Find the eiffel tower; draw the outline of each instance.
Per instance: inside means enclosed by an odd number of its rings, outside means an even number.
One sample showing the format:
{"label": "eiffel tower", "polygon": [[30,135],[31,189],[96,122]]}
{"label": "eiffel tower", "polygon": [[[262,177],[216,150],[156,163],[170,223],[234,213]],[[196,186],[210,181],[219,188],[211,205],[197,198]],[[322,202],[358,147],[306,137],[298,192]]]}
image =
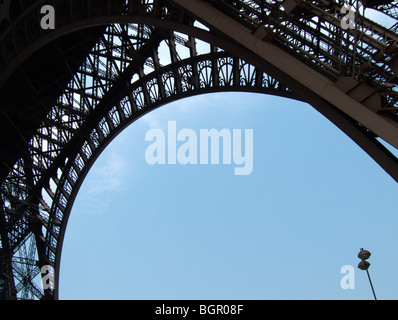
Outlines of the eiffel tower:
{"label": "eiffel tower", "polygon": [[0,299],[58,299],[58,283],[61,251],[68,218],[79,188],[93,163],[115,136],[137,119],[158,107],[181,98],[211,92],[238,91],[271,94],[307,102],[349,136],[394,179],[398,182],[398,160],[390,150],[398,147],[398,23],[388,28],[367,18],[366,11],[376,10],[393,21],[398,19],[398,1],[384,0],[87,0],[51,0],[47,1],[1,0],[0,5],[0,138]]}

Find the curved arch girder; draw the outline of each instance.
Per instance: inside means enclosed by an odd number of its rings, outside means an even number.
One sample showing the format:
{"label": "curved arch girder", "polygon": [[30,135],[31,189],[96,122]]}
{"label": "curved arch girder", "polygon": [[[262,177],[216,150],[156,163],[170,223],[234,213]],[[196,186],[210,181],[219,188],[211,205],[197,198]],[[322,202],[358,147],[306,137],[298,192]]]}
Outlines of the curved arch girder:
{"label": "curved arch girder", "polygon": [[[90,25],[136,20],[140,25],[112,25],[89,54],[85,62],[50,112],[28,145],[24,156],[19,159],[2,185],[3,212],[1,218],[7,225],[8,229],[2,230],[1,239],[7,239],[8,253],[19,257],[26,255],[22,244],[33,235],[36,243],[39,266],[50,265],[55,268],[57,281],[63,236],[71,206],[85,175],[96,158],[117,133],[140,116],[165,103],[184,97],[201,93],[232,90],[260,92],[301,99],[279,81],[289,85],[298,94],[343,130],[394,177],[398,180],[398,161],[379,143],[371,132],[319,96],[313,94],[290,77],[280,73],[277,68],[262,61],[255,55],[227,37],[191,26],[195,19],[185,16],[168,1],[143,1],[140,5],[135,1],[108,1],[106,8],[98,12],[94,10],[96,1],[71,1],[71,7],[83,5],[82,13],[74,17],[68,8],[62,8],[69,12],[65,19],[65,33]],[[41,34],[20,43],[24,57],[60,35]],[[161,42],[166,42],[169,49],[169,64],[162,66],[158,50]],[[206,54],[198,55],[194,37],[200,38],[212,44]],[[45,295],[49,298],[57,298],[57,282],[54,290],[46,290]],[[178,57],[183,48],[189,52],[185,59]],[[184,32],[189,35],[183,38],[170,30]],[[25,275],[20,281],[30,280],[31,275]],[[22,18],[9,29],[23,22]],[[121,3],[127,3],[128,7],[120,7]],[[94,5],[89,10],[84,4]],[[44,1],[37,1],[38,7]],[[16,290],[22,287],[17,283]]]}
{"label": "curved arch girder", "polygon": [[105,109],[100,114],[96,115],[96,122],[90,122],[83,130],[88,133],[77,147],[74,155],[69,154],[67,161],[62,169],[62,174],[57,182],[57,190],[54,195],[52,208],[49,215],[48,228],[46,235],[46,253],[48,260],[54,263],[57,276],[59,271],[59,262],[62,246],[62,240],[70,211],[75,197],[85,176],[95,160],[105,147],[112,141],[115,136],[136,119],[158,107],[181,98],[204,93],[228,91],[245,91],[279,95],[291,98],[295,97],[293,93],[274,79],[256,69],[240,59],[220,53],[216,59],[214,55],[197,57],[184,66],[171,65],[158,72],[149,75],[127,88],[127,94],[113,106]]}
{"label": "curved arch girder", "polygon": [[[152,69],[145,64],[149,57],[139,65],[133,63],[119,68],[117,78],[110,70],[116,70],[108,65],[120,65],[113,60],[113,54],[100,54],[104,48],[111,51],[118,50],[118,41],[112,49],[110,38],[107,46],[103,44],[98,45],[60,98],[35,136],[30,142],[30,166],[32,179],[30,183],[24,182],[18,196],[10,189],[4,194],[7,199],[14,198],[19,200],[12,204],[7,200],[7,214],[10,224],[20,230],[10,238],[14,240],[10,245],[11,250],[19,251],[19,244],[33,229],[39,256],[39,265],[52,265],[58,275],[62,241],[69,213],[75,196],[85,175],[98,155],[113,138],[130,123],[139,117],[159,106],[181,98],[197,94],[221,91],[247,91],[264,93],[299,99],[296,95],[278,81],[241,59],[231,56],[225,52],[218,51],[202,55],[195,55],[185,60],[178,60],[166,66],[152,62],[158,58],[153,56],[150,65]],[[15,185],[21,175],[27,176],[26,162],[20,161],[6,179],[7,185]],[[31,219],[37,220],[36,228],[32,228]],[[145,74],[144,66],[154,71]],[[176,44],[169,40],[168,45],[175,48]],[[28,209],[33,205],[33,198],[36,203],[33,210]],[[53,297],[53,292],[47,291],[48,297]],[[28,207],[21,204],[29,201]],[[105,62],[104,57],[108,57],[109,61]],[[106,64],[110,68],[102,69]],[[25,219],[19,219],[24,213]],[[116,31],[112,25],[111,32]],[[116,81],[120,78],[124,79],[120,82]]]}

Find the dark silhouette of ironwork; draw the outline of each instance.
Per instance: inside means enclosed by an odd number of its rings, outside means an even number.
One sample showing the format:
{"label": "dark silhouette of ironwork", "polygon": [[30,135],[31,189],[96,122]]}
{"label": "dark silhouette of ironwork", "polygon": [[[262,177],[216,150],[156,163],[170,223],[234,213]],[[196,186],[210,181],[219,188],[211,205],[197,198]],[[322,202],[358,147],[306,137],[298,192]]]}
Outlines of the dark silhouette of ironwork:
{"label": "dark silhouette of ironwork", "polygon": [[[134,0],[63,0],[43,1],[5,0],[0,2],[0,137],[0,299],[57,299],[60,258],[64,234],[72,205],[84,178],[95,160],[116,135],[141,116],[162,105],[182,98],[204,93],[227,91],[243,91],[277,95],[307,102],[348,135],[394,179],[398,182],[398,160],[384,145],[383,140],[393,147],[398,148],[397,88],[398,56],[396,25],[388,29],[364,17],[364,8],[374,8],[397,20],[398,1],[370,1],[362,2],[322,0],[246,0]],[[40,8],[51,4],[55,13],[55,29],[42,29]],[[355,28],[342,28],[342,8],[351,4],[355,10]],[[51,286],[40,287],[43,266],[54,268],[54,278]]]}

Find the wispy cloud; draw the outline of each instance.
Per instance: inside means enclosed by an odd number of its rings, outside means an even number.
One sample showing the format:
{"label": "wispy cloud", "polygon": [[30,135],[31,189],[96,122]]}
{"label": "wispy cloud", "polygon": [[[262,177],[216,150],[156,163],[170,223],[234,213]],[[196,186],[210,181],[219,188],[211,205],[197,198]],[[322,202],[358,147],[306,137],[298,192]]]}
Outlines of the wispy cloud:
{"label": "wispy cloud", "polygon": [[91,174],[93,179],[90,179],[90,183],[87,190],[88,194],[96,194],[101,193],[105,191],[116,191],[122,187],[122,182],[124,174],[128,167],[125,158],[121,155],[116,152],[109,153],[103,160],[103,163],[96,167],[93,167]]}
{"label": "wispy cloud", "polygon": [[123,190],[125,184],[126,174],[128,170],[128,164],[127,159],[124,155],[111,145],[107,148],[112,148],[110,151],[106,150],[100,157],[91,169],[82,186],[77,198],[77,202],[80,203],[79,208],[84,208],[82,213],[87,214],[104,214],[108,212],[114,200],[115,195]]}

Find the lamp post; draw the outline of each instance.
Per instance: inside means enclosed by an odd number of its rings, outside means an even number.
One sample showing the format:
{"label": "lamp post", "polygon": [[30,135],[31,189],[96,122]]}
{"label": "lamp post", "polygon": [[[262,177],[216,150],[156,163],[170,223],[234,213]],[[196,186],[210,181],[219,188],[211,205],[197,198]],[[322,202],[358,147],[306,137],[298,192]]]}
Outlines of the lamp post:
{"label": "lamp post", "polygon": [[361,260],[358,265],[358,268],[362,270],[366,270],[367,274],[370,284],[373,294],[375,300],[377,300],[375,292],[373,286],[368,269],[370,265],[371,264],[367,261],[366,261],[371,255],[371,253],[367,250],[363,250],[365,249],[361,248],[359,253],[358,256]]}

